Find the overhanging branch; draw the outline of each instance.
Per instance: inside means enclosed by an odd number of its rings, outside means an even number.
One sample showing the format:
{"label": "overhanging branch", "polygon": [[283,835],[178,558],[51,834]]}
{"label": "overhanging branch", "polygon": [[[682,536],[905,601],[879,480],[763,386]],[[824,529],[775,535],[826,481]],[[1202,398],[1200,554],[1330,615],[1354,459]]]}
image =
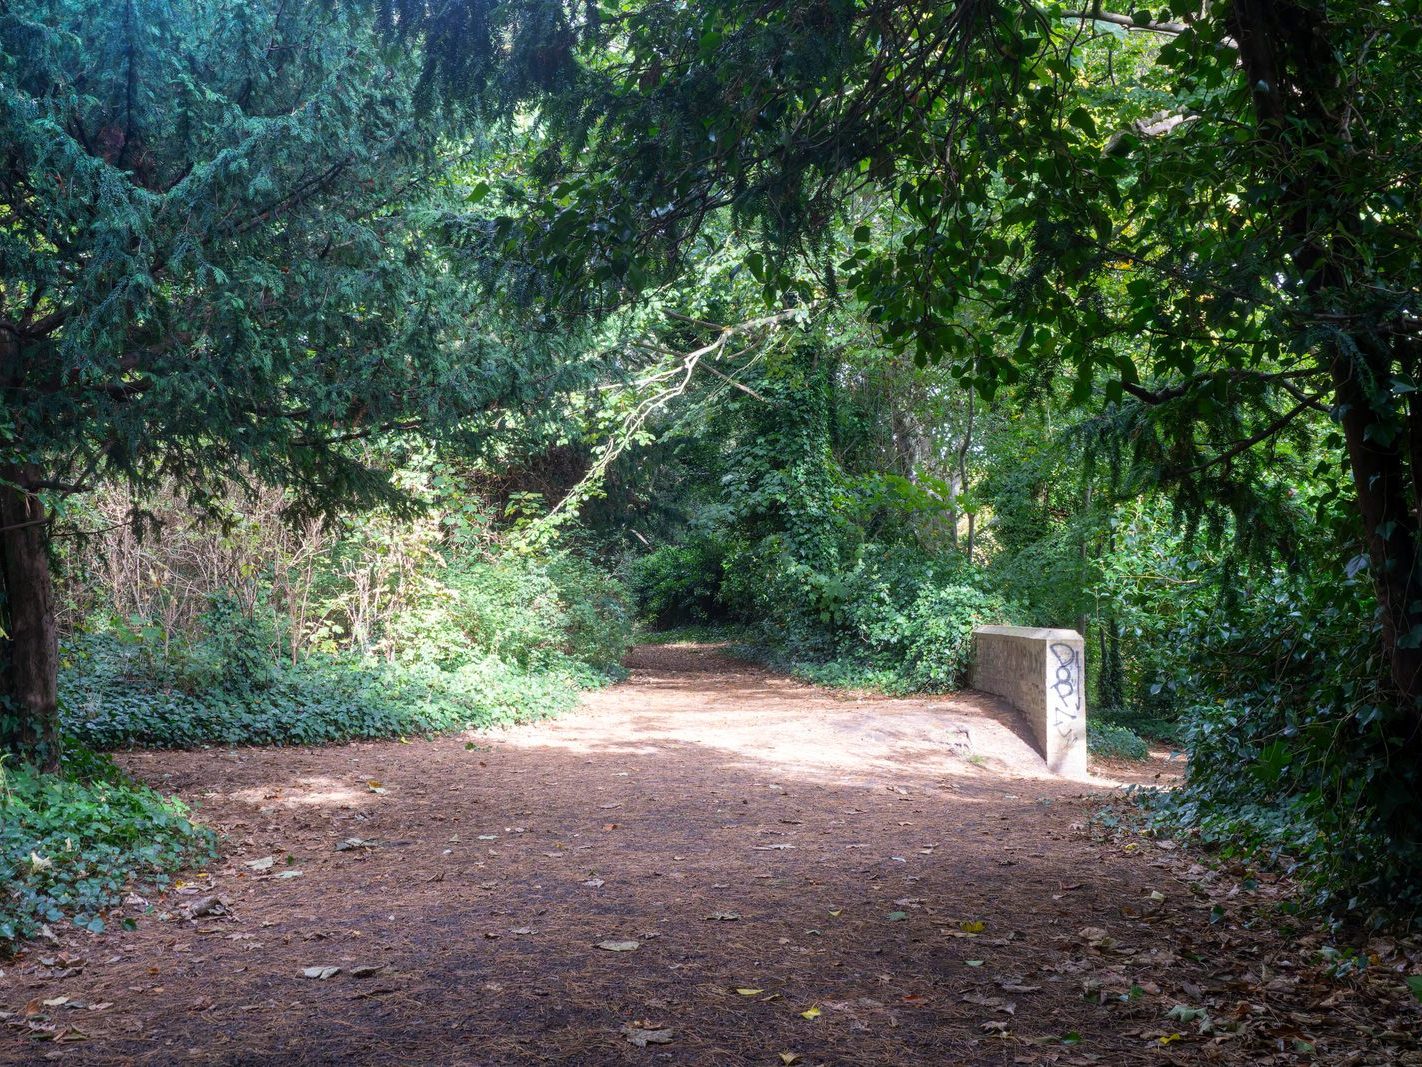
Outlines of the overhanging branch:
{"label": "overhanging branch", "polygon": [[1124,27],[1131,30],[1145,31],[1174,36],[1186,33],[1190,26],[1183,23],[1169,22],[1158,22],[1151,20],[1137,21],[1133,16],[1100,11],[1084,11],[1067,13],[1060,16],[1065,20],[1094,21],[1103,22]]}

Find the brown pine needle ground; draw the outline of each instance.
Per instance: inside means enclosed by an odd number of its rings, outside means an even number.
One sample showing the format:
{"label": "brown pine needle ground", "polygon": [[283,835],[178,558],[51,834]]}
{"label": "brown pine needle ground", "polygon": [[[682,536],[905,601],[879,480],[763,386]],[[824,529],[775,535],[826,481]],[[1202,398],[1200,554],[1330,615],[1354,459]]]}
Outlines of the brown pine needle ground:
{"label": "brown pine needle ground", "polygon": [[831,694],[735,663],[706,648],[644,647],[632,656],[633,677],[560,720],[477,737],[304,749],[129,754],[122,762],[150,783],[180,794],[227,836],[224,861],[175,893],[126,908],[138,927],[94,936],[64,928],[0,967],[0,1057],[5,1062],[264,1064],[841,1064],[1421,1063],[1422,1015],[1403,978],[1418,969],[1417,946],[1374,939],[1372,966],[1339,979],[1324,971],[1322,936],[1276,912],[1288,883],[1091,822],[1115,782],[1169,780],[1175,767],[1163,760],[1086,785],[1044,778],[1014,716],[983,697],[896,700]]}

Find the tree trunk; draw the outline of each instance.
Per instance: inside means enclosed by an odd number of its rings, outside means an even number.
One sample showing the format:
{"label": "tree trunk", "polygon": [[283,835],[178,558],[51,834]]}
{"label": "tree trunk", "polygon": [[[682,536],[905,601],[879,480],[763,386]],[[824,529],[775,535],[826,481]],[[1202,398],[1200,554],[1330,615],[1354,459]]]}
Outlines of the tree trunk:
{"label": "tree trunk", "polygon": [[57,698],[58,645],[52,581],[47,552],[46,516],[41,502],[22,487],[34,482],[34,471],[13,466],[0,469],[0,753],[12,753],[21,761],[47,771],[58,770],[60,750]]}
{"label": "tree trunk", "polygon": [[961,487],[956,466],[947,474],[949,538],[950,545],[956,552],[959,542],[958,528],[960,516],[957,505],[957,500]]}
{"label": "tree trunk", "polygon": [[1360,355],[1351,357],[1337,354],[1332,369],[1339,410],[1381,617],[1383,642],[1392,684],[1406,708],[1416,709],[1422,702],[1422,585],[1416,517],[1412,507],[1413,492],[1400,443],[1381,432],[1385,427],[1370,399],[1362,374],[1391,371],[1390,365],[1369,367]]}
{"label": "tree trunk", "polygon": [[[967,406],[965,428],[960,444],[955,448],[955,469],[953,477],[953,507],[952,516],[954,527],[954,547],[958,546],[956,532],[958,518],[957,500],[959,493],[966,491],[968,483],[967,456],[972,447],[973,441],[976,391],[970,387],[967,392]],[[968,511],[966,557],[971,562],[974,554],[975,542],[975,512]]]}
{"label": "tree trunk", "polygon": [[[1357,101],[1346,95],[1349,83],[1320,12],[1312,6],[1286,0],[1234,0],[1226,15],[1251,92],[1259,134],[1278,154],[1262,177],[1278,182],[1279,229],[1291,241],[1287,251],[1303,279],[1313,312],[1334,318],[1370,305],[1355,265],[1343,261],[1358,223],[1358,205],[1338,201],[1328,190],[1346,188],[1353,146],[1338,118],[1355,112]],[[1391,383],[1396,357],[1379,328],[1362,316],[1347,345],[1335,340],[1321,357],[1332,380],[1381,619],[1387,679],[1398,696],[1410,753],[1422,752],[1422,604],[1416,486],[1410,482],[1406,452],[1416,448],[1400,434]]]}

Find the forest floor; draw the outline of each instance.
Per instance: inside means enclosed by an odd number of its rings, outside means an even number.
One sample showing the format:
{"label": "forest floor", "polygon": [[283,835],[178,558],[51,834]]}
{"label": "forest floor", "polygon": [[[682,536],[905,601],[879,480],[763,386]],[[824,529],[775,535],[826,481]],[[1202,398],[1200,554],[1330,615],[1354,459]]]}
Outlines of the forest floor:
{"label": "forest floor", "polygon": [[126,754],[124,765],[159,788],[178,793],[226,836],[224,860],[158,899],[129,901],[136,927],[94,935],[67,928],[0,965],[0,1061],[93,1063],[809,1065],[1243,1063],[1421,1063],[1422,1012],[1403,979],[1418,968],[1416,944],[1326,938],[1279,913],[1292,888],[1280,878],[1207,859],[1098,816],[1123,781],[1168,782],[1178,763],[1101,767],[1091,784],[1044,778],[1010,710],[978,695],[907,700],[827,692],[732,661],[710,648],[665,646],[636,649],[628,682],[596,694],[565,718],[495,733],[408,743]]}

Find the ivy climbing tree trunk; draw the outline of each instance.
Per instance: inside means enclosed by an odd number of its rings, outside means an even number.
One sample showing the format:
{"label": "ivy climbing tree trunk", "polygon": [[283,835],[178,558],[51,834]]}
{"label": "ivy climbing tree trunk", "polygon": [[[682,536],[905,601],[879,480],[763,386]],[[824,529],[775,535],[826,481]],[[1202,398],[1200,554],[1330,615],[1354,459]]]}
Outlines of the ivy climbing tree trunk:
{"label": "ivy climbing tree trunk", "polygon": [[53,589],[46,544],[47,517],[41,501],[27,489],[35,480],[34,470],[10,465],[0,470],[0,753],[11,753],[23,762],[47,771],[58,770],[60,748],[57,704],[58,648]]}

